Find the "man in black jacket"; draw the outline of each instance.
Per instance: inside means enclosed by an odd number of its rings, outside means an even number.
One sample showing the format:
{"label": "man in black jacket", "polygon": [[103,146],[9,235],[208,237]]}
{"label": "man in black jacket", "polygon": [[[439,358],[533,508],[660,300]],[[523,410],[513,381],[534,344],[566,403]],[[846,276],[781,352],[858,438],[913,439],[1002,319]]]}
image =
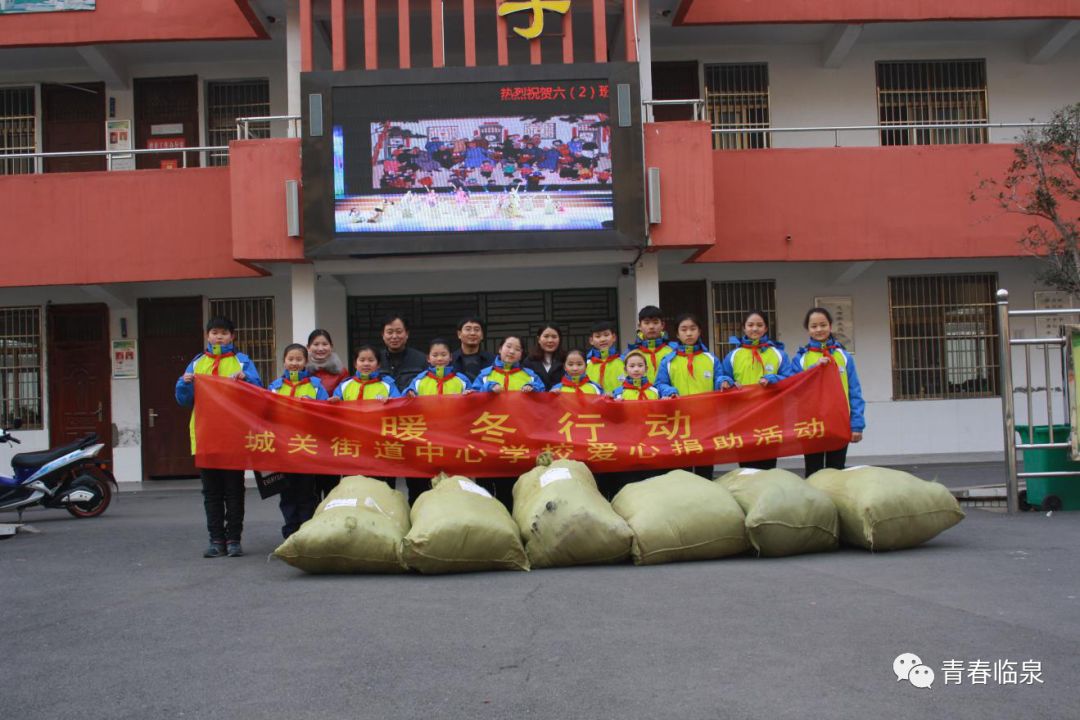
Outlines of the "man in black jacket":
{"label": "man in black jacket", "polygon": [[475,380],[480,371],[492,365],[495,359],[494,355],[480,349],[485,333],[483,322],[479,317],[471,316],[462,319],[458,324],[457,335],[462,347],[453,353],[451,362],[455,371],[466,376],[471,380]]}
{"label": "man in black jacket", "polygon": [[399,390],[404,392],[416,376],[427,369],[426,355],[418,350],[408,347],[408,324],[401,315],[391,314],[384,319],[382,325],[382,337],[385,347],[379,351],[380,369],[393,377]]}

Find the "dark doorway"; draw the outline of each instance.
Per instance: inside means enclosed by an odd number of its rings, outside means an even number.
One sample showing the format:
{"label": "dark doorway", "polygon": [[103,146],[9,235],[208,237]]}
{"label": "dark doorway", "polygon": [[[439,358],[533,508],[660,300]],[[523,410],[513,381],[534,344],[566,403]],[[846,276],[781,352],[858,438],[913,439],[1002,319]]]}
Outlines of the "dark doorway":
{"label": "dark doorway", "polygon": [[[97,150],[105,150],[106,95],[104,83],[80,83],[76,84],[42,84],[42,100],[43,147],[45,152],[63,152]],[[101,171],[107,169],[104,155],[79,157],[46,159],[44,166],[45,172]]]}
{"label": "dark doorway", "polygon": [[193,477],[197,474],[190,446],[189,425],[191,410],[177,405],[174,393],[175,383],[191,360],[202,348],[204,335],[202,330],[203,302],[201,297],[140,299],[138,304],[139,322],[139,364],[143,479],[178,477]]}
{"label": "dark doorway", "polygon": [[106,447],[98,457],[105,462],[111,462],[112,435],[111,412],[111,369],[108,308],[103,304],[82,305],[50,305],[47,310],[48,344],[48,371],[50,444],[56,446],[72,442],[95,432]]}
{"label": "dark doorway", "polygon": [[665,314],[665,321],[669,337],[673,340],[677,340],[677,328],[674,321],[677,316],[683,313],[692,313],[697,316],[701,324],[702,339],[708,347],[712,347],[710,341],[712,324],[708,309],[707,280],[696,280],[692,281],[660,282],[660,306]]}
{"label": "dark doorway", "polygon": [[[697,61],[685,62],[666,62],[652,63],[653,98],[657,100],[686,99],[696,99],[700,97],[700,87]],[[654,120],[659,121],[693,120],[693,106],[688,105],[656,106],[653,110]]]}
{"label": "dark doorway", "polygon": [[[198,85],[196,76],[136,79],[134,85],[135,140],[137,148],[198,147],[199,141]],[[155,153],[137,155],[136,167],[140,169],[157,168],[178,168],[184,166],[183,153]],[[199,162],[198,153],[187,153],[187,167],[196,167]]]}
{"label": "dark doorway", "polygon": [[404,314],[410,324],[409,345],[426,353],[429,341],[440,337],[448,340],[455,349],[458,345],[456,330],[458,321],[465,316],[476,315],[485,320],[486,333],[483,349],[495,353],[499,340],[509,334],[521,335],[527,353],[544,322],[553,322],[562,328],[564,347],[587,350],[590,326],[596,321],[609,319],[618,323],[617,291],[607,288],[574,289],[432,295],[348,297],[348,322],[350,355],[359,345],[367,344],[382,347],[381,321],[386,314],[393,312]]}

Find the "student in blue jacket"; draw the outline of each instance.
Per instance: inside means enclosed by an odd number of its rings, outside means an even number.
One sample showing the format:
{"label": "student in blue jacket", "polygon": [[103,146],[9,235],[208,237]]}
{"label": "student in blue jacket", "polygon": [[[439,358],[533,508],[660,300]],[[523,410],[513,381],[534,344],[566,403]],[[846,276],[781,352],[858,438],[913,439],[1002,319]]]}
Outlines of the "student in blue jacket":
{"label": "student in blue jacket", "polygon": [[[819,364],[835,362],[839,370],[843,388],[850,408],[851,431],[851,444],[861,441],[865,427],[865,403],[862,396],[861,385],[856,371],[854,358],[836,340],[832,333],[832,316],[826,308],[815,307],[808,311],[803,324],[810,336],[809,343],[798,350],[793,361],[795,371],[800,372]],[[804,455],[806,477],[823,468],[844,469],[848,445],[833,451]]]}

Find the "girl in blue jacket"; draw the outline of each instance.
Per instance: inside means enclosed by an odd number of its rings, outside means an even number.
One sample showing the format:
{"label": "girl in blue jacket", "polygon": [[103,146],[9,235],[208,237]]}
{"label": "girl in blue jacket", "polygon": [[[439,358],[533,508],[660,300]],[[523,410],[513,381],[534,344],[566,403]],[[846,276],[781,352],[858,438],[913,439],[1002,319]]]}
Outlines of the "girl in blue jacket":
{"label": "girl in blue jacket", "polygon": [[[862,396],[861,385],[856,371],[854,359],[836,340],[832,334],[832,316],[826,308],[815,307],[808,311],[803,324],[810,336],[809,343],[798,350],[793,361],[795,371],[800,372],[819,364],[835,362],[839,370],[842,383],[850,408],[851,432],[851,444],[861,441],[865,427],[865,403]],[[806,477],[825,467],[837,469],[844,469],[848,445],[837,450],[804,456]]]}
{"label": "girl in blue jacket", "polygon": [[[743,318],[743,338],[730,337],[730,342],[737,347],[726,355],[721,364],[720,390],[725,390],[732,387],[754,385],[767,386],[792,375],[795,371],[791,361],[785,353],[783,344],[769,339],[769,329],[765,313],[759,310],[751,310]],[[740,467],[763,469],[774,469],[777,464],[776,458],[740,463]]]}

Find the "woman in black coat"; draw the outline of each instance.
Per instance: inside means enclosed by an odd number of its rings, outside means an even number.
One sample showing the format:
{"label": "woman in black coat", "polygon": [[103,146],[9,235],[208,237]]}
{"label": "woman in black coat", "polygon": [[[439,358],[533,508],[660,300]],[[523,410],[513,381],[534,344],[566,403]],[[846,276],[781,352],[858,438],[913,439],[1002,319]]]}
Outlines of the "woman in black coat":
{"label": "woman in black coat", "polygon": [[562,331],[555,325],[549,322],[540,328],[527,358],[523,361],[522,365],[536,373],[544,383],[545,389],[550,390],[553,386],[561,381],[564,373],[563,365],[567,352],[562,343]]}

